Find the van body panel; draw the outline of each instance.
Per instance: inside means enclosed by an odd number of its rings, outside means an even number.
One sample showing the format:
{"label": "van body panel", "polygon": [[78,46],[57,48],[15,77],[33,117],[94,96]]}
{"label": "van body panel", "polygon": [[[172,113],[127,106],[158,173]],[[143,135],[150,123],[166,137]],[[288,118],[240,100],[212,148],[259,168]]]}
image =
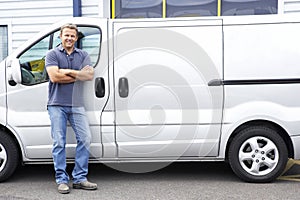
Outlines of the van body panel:
{"label": "van body panel", "polygon": [[300,40],[299,36],[300,32],[300,22],[290,22],[280,23],[273,20],[264,22],[263,20],[258,23],[248,24],[230,24],[224,24],[224,66],[226,70],[224,72],[224,80],[243,80],[286,79],[299,78],[300,76],[299,62],[300,52]]}
{"label": "van body panel", "polygon": [[[243,124],[243,120],[245,122],[253,120],[264,120],[273,122],[279,125],[288,132],[290,136],[295,136],[300,135],[300,123],[299,125],[300,118],[299,114],[300,110],[300,103],[296,101],[289,101],[292,99],[300,99],[300,94],[297,92],[290,92],[300,90],[300,84],[292,84],[290,85],[284,84],[280,85],[251,85],[247,86],[247,90],[244,89],[245,86],[225,86],[224,120],[224,124]],[[255,96],[255,99],[252,97]]]}
{"label": "van body panel", "polygon": [[[271,122],[279,126],[291,137],[296,137],[300,135],[300,125],[299,120],[300,102],[296,100],[300,98],[299,92],[300,86],[299,80],[300,74],[300,69],[299,65],[300,51],[299,44],[300,24],[296,17],[287,16],[273,17],[269,16],[263,17],[250,17],[234,18],[232,17],[224,18],[224,86],[224,113],[222,135],[220,146],[220,156],[224,158],[227,141],[234,130],[243,124],[252,121],[258,120]],[[296,152],[298,143],[293,143],[295,157],[299,158]],[[294,138],[292,142],[297,141]]]}
{"label": "van body panel", "polygon": [[[247,85],[247,90],[245,90],[245,85],[224,86],[224,91],[225,95],[224,100],[224,115],[222,127],[222,136],[220,142],[220,157],[224,157],[227,143],[229,138],[238,127],[248,122],[255,121],[264,121],[273,123],[279,126],[291,137],[299,137],[300,133],[299,115],[300,109],[300,103],[296,101],[291,101],[291,99],[300,99],[299,93],[293,92],[300,89],[300,84],[285,84],[273,85],[269,85]],[[297,150],[298,143],[293,143],[294,153],[298,155]],[[297,141],[296,139],[291,141]]]}
{"label": "van body panel", "polygon": [[7,85],[6,77],[6,73],[5,60],[0,63],[0,73],[2,77],[0,79],[0,125],[1,125],[5,126],[6,124],[7,112],[6,114],[7,109],[6,100],[6,83]]}
{"label": "van body panel", "polygon": [[[119,157],[137,157],[141,158],[154,157],[171,157],[194,156],[198,157],[205,156],[217,156],[221,125],[223,93],[222,86],[211,88],[207,87],[210,80],[222,78],[223,69],[222,58],[222,20],[190,20],[183,21],[169,20],[165,22],[148,21],[144,22],[114,22],[114,65],[116,124],[116,139],[119,149]],[[123,97],[120,93],[120,81],[125,77],[128,81],[129,96]],[[142,35],[145,37],[137,37]]]}
{"label": "van body panel", "polygon": [[299,145],[296,145],[300,143],[300,136],[292,136],[291,139],[293,144],[295,144],[294,147],[294,159],[298,159],[299,161],[300,157],[300,150]]}

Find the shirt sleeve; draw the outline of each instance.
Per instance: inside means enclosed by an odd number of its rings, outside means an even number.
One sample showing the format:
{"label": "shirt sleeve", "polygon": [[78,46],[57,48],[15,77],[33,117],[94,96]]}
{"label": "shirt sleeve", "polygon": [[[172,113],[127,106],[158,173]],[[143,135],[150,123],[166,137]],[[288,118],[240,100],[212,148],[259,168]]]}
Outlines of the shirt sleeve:
{"label": "shirt sleeve", "polygon": [[56,55],[54,51],[55,50],[53,50],[49,51],[46,55],[45,62],[45,67],[52,66],[58,66],[58,60]]}

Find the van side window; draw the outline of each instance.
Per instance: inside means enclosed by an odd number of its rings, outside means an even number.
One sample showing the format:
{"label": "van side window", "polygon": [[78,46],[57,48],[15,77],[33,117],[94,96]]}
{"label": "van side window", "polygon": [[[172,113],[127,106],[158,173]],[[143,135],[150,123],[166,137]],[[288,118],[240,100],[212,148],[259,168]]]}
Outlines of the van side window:
{"label": "van side window", "polygon": [[60,45],[58,44],[61,44],[60,35],[60,31],[58,31],[54,33],[53,36],[53,41],[50,48],[52,49]]}
{"label": "van side window", "polygon": [[[19,59],[21,67],[22,80],[22,84],[27,85],[33,85],[46,82],[49,80],[45,67],[45,58],[46,54],[49,50],[54,48],[58,46],[61,42],[60,37],[59,39],[60,31],[58,30],[45,37],[32,46],[27,50],[20,55]],[[85,50],[90,55],[92,64],[95,67],[99,59],[100,50],[101,44],[101,32],[99,28],[95,27],[90,27],[78,26],[79,31],[78,40],[76,44],[75,43],[76,47]]]}
{"label": "van side window", "polygon": [[99,59],[100,52],[101,46],[101,31],[99,28],[95,27],[78,27],[79,31],[79,34],[77,44],[76,43],[77,48],[79,48],[85,51],[90,55],[92,66],[95,67]]}
{"label": "van side window", "polygon": [[204,0],[206,1],[192,0],[187,1],[179,0],[167,0],[167,17],[185,17],[206,16],[216,16],[217,14],[217,0]]}
{"label": "van side window", "polygon": [[117,18],[158,18],[162,17],[163,0],[146,0],[148,1],[142,0],[114,0],[115,2],[115,7],[116,11],[115,16]]}
{"label": "van side window", "polygon": [[45,69],[45,56],[49,48],[50,36],[47,36],[34,45],[20,56],[19,59],[21,67],[22,80],[22,84],[27,85],[32,85],[37,83],[41,83],[47,81],[48,79]]}
{"label": "van side window", "polygon": [[278,10],[278,0],[255,0],[257,1],[249,0],[223,0],[222,3],[222,15],[226,16],[235,15],[254,15],[273,14],[277,14]]}

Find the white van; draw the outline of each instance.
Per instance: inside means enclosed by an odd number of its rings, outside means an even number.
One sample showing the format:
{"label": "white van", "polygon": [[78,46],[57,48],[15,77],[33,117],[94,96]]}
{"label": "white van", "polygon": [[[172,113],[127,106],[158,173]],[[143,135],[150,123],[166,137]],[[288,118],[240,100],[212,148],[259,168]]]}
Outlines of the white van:
{"label": "white van", "polygon": [[[50,121],[46,108],[48,84],[48,77],[44,68],[44,59],[46,52],[59,44],[59,27],[67,22],[77,24],[80,31],[77,46],[85,50],[90,54],[95,71],[94,80],[85,83],[84,97],[92,135],[91,153],[90,162],[109,163],[169,163],[175,161],[228,161],[236,175],[246,182],[269,182],[281,175],[289,158],[300,159],[300,16],[267,15],[262,16],[149,19],[98,19],[78,18],[68,19],[53,25],[30,40],[0,63],[0,181],[4,181],[12,175],[18,164],[52,163],[52,141],[50,131]],[[67,142],[67,155],[69,163],[74,161],[76,140],[69,127]]]}

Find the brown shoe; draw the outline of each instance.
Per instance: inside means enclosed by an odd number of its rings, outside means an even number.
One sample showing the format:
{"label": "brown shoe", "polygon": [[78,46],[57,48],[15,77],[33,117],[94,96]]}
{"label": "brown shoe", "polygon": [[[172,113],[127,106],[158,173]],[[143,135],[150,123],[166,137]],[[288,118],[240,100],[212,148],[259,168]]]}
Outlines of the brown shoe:
{"label": "brown shoe", "polygon": [[91,190],[95,190],[97,189],[97,185],[96,183],[92,183],[88,181],[82,181],[84,182],[77,183],[73,183],[73,188],[76,189],[80,189]]}
{"label": "brown shoe", "polygon": [[69,186],[67,184],[63,183],[59,184],[58,185],[58,192],[62,194],[68,194],[70,191]]}

